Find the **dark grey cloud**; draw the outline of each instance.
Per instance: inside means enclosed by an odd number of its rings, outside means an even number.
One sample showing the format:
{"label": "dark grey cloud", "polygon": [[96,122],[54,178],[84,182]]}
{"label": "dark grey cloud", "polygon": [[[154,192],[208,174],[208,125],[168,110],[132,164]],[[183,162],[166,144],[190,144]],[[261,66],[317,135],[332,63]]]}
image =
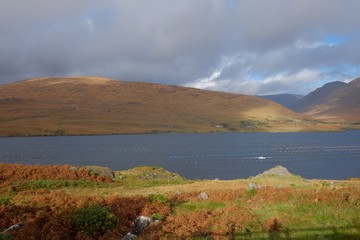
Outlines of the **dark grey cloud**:
{"label": "dark grey cloud", "polygon": [[[144,81],[184,85],[210,89],[255,94],[286,92],[303,93],[328,81],[339,80],[348,80],[360,74],[360,51],[357,46],[360,36],[359,24],[360,16],[356,11],[360,6],[360,2],[356,0],[307,0],[299,1],[277,0],[189,0],[177,1],[155,0],[111,0],[97,1],[93,0],[59,1],[34,0],[30,2],[22,0],[3,1],[0,10],[0,83],[10,82],[27,78],[47,76],[94,75],[134,81]],[[343,37],[343,41],[335,42],[328,41],[329,37]]]}

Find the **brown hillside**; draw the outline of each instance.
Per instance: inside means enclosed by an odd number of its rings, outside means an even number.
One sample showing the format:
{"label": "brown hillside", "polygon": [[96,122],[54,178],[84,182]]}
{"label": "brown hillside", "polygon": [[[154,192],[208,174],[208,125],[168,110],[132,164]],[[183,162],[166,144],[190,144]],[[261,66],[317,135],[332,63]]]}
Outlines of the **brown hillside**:
{"label": "brown hillside", "polygon": [[[270,101],[250,96],[211,91],[207,91],[191,88],[146,83],[119,81],[94,77],[76,77],[68,78],[57,77],[32,79],[0,86],[0,135],[4,136],[15,135],[51,135],[74,134],[112,134],[129,133],[176,132],[242,131],[289,131],[322,130],[324,126],[319,126],[308,120],[302,115],[298,114]],[[325,130],[337,130],[331,127]]]}

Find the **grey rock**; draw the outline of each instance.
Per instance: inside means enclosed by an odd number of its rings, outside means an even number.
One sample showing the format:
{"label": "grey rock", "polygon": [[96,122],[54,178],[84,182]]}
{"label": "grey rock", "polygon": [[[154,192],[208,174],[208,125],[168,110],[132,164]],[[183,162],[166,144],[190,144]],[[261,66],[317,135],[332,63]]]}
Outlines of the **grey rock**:
{"label": "grey rock", "polygon": [[144,231],[147,227],[149,227],[153,220],[151,217],[145,216],[139,216],[138,219],[137,217],[133,223],[133,228],[131,232],[133,234],[137,235]]}
{"label": "grey rock", "polygon": [[93,175],[106,177],[111,179],[114,180],[114,174],[112,170],[106,167],[90,166],[86,166],[85,168],[87,169],[90,175]]}
{"label": "grey rock", "polygon": [[248,190],[257,189],[260,187],[255,183],[249,183],[248,186]]}
{"label": "grey rock", "polygon": [[209,197],[207,193],[203,192],[201,192],[198,196],[199,199],[202,200],[207,200]]}
{"label": "grey rock", "polygon": [[71,171],[77,171],[78,169],[78,167],[72,166],[70,166],[69,169]]}
{"label": "grey rock", "polygon": [[21,223],[16,223],[18,224],[15,224],[11,226],[2,232],[4,233],[13,231],[23,226],[25,224]]}
{"label": "grey rock", "polygon": [[124,240],[132,240],[137,238],[138,237],[134,234],[130,232],[129,232],[121,239]]}

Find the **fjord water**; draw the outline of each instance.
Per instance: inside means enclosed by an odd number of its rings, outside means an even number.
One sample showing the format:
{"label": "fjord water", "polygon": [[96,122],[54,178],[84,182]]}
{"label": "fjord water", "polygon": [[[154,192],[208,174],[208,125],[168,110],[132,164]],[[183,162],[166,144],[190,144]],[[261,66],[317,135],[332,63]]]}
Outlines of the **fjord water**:
{"label": "fjord water", "polygon": [[86,136],[33,137],[0,138],[0,162],[7,163],[36,164],[46,165],[53,164],[90,165],[106,166],[114,170],[125,170],[139,165],[154,166],[160,166],[170,171],[176,172],[185,177],[192,179],[230,179],[245,178],[256,175],[272,167],[279,165],[286,167],[291,172],[307,178],[330,179],[346,179],[350,177],[360,177],[360,131],[348,131],[350,132],[320,133],[219,133],[197,134],[162,134],[128,135]]}

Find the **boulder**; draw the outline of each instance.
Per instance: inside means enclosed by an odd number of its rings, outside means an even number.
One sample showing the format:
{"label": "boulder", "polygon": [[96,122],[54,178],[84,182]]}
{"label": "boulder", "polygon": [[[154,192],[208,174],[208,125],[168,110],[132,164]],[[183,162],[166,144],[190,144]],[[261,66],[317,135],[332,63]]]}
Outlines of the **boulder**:
{"label": "boulder", "polygon": [[150,217],[146,216],[139,216],[134,220],[132,224],[133,226],[132,230],[125,235],[122,239],[123,240],[132,240],[137,238],[137,235],[141,234],[145,229],[149,227],[154,220]]}
{"label": "boulder", "polygon": [[133,228],[131,232],[132,233],[136,235],[140,234],[142,232],[148,227],[149,227],[153,220],[151,217],[145,216],[140,216],[134,220],[133,224]]}
{"label": "boulder", "polygon": [[199,199],[202,200],[207,200],[209,197],[207,193],[203,192],[201,192],[198,196]]}
{"label": "boulder", "polygon": [[122,239],[123,240],[133,240],[137,238],[137,236],[136,235],[131,233],[132,232],[128,232]]}
{"label": "boulder", "polygon": [[260,187],[255,183],[249,183],[248,186],[248,190],[257,189]]}

